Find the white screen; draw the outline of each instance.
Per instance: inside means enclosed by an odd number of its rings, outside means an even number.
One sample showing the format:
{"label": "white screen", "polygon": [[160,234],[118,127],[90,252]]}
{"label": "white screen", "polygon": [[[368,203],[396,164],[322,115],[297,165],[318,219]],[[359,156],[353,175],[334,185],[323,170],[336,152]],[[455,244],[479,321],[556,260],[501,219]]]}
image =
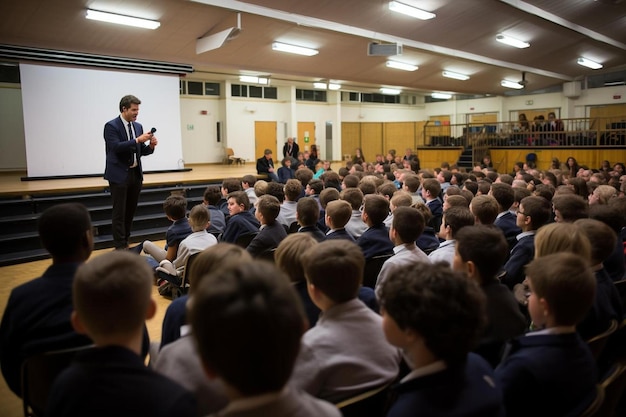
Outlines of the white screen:
{"label": "white screen", "polygon": [[143,171],[178,169],[182,155],[179,95],[179,78],[174,75],[156,75],[144,73],[20,64],[27,169],[28,177],[97,174],[103,174],[105,165],[105,145],[103,134],[105,123],[119,116],[119,102],[122,97],[129,94],[137,96],[142,102],[137,120],[147,132],[154,126],[158,131],[154,134],[160,141],[154,153],[142,159]]}

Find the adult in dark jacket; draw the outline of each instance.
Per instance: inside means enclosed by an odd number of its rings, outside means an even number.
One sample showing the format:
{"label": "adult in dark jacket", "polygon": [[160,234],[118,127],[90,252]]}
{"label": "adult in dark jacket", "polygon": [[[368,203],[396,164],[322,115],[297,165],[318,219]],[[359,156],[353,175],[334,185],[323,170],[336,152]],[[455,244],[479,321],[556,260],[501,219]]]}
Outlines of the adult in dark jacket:
{"label": "adult in dark jacket", "polygon": [[274,163],[272,157],[272,149],[265,149],[264,156],[258,159],[256,165],[257,173],[263,175],[267,175],[270,180],[273,181],[279,182],[279,179],[275,171],[274,167]]}

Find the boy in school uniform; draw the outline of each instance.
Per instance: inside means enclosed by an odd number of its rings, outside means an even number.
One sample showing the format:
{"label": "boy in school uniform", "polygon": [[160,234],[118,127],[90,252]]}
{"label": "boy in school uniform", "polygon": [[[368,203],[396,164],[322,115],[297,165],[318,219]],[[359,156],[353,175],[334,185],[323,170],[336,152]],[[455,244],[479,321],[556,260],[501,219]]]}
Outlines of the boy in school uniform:
{"label": "boy in school uniform", "polygon": [[401,357],[398,350],[385,342],[381,325],[382,319],[357,298],[363,275],[365,259],[358,245],[343,241],[332,240],[320,243],[307,250],[304,257],[304,268],[309,294],[322,313],[315,326],[304,334],[300,353],[296,362],[291,384],[315,396],[335,403],[365,391],[391,383],[397,376]]}
{"label": "boy in school uniform", "polygon": [[293,416],[310,417],[340,417],[341,413],[335,406],[286,385],[292,372],[300,346],[300,340],[306,324],[301,304],[287,277],[267,262],[253,261],[217,274],[207,275],[195,290],[189,316],[192,329],[206,374],[211,378],[221,378],[231,402],[217,414],[223,417],[245,417],[262,416],[285,417]]}
{"label": "boy in school uniform", "polygon": [[389,233],[383,222],[389,213],[389,201],[381,195],[373,194],[369,194],[364,197],[363,202],[362,220],[368,225],[368,229],[358,238],[356,242],[363,252],[366,260],[378,255],[389,255],[393,254],[394,245],[389,237]]}
{"label": "boy in school uniform", "polygon": [[257,232],[259,231],[260,224],[253,214],[250,213],[250,205],[248,197],[246,193],[242,191],[236,191],[228,195],[228,203],[229,217],[227,221],[226,227],[221,237],[221,241],[232,243],[235,243],[240,235]]}
{"label": "boy in school uniform", "polygon": [[224,214],[217,206],[222,196],[219,186],[213,185],[215,186],[208,186],[205,190],[203,197],[203,205],[209,210],[210,216],[210,223],[207,231],[215,235],[223,232],[226,222]]}
{"label": "boy in school uniform", "polygon": [[251,206],[254,206],[257,200],[257,196],[254,189],[254,186],[256,182],[256,177],[253,175],[244,175],[241,182],[243,191],[247,193]]}
{"label": "boy in school uniform", "polygon": [[354,243],[355,241],[353,237],[345,230],[345,226],[351,217],[352,211],[350,204],[343,200],[336,200],[328,203],[326,207],[325,216],[325,222],[329,230],[326,235],[326,240],[344,239]]}
{"label": "boy in school uniform", "polygon": [[439,232],[439,238],[445,239],[438,248],[431,252],[428,256],[432,263],[441,261],[446,262],[451,268],[454,258],[456,241],[455,237],[456,233],[464,227],[474,225],[474,217],[468,208],[458,206],[456,207],[451,207],[444,213]]}
{"label": "boy in school uniform", "polygon": [[528,416],[579,416],[594,400],[597,395],[596,385],[598,380],[596,363],[588,346],[576,331],[576,326],[585,316],[593,303],[596,290],[596,281],[586,259],[571,253],[561,252],[536,258],[526,268],[526,274],[529,285],[528,310],[534,326],[537,330],[513,340],[507,355],[496,369],[495,373],[503,388],[504,402],[507,417]]}
{"label": "boy in school uniform", "polygon": [[271,195],[263,195],[258,200],[257,207],[255,213],[256,218],[261,224],[259,233],[254,237],[246,249],[253,257],[259,255],[263,252],[268,250],[277,248],[279,243],[288,235],[283,225],[276,220],[280,212],[280,203],[278,199]]}
{"label": "boy in school uniform", "polygon": [[361,190],[355,187],[348,188],[345,188],[340,194],[340,198],[350,203],[352,210],[352,215],[345,227],[347,231],[355,240],[359,238],[368,227],[366,223],[362,220],[362,216],[360,209],[363,203],[363,194]]}
{"label": "boy in school uniform", "polygon": [[284,226],[288,227],[296,221],[296,209],[297,203],[303,188],[299,180],[295,179],[288,179],[284,186],[284,200],[281,204],[280,215],[278,218]]}
{"label": "boy in school uniform", "polygon": [[425,178],[422,183],[422,189],[421,193],[426,205],[430,210],[432,215],[429,225],[435,230],[439,230],[442,221],[443,209],[442,207],[443,203],[439,197],[441,193],[441,185],[436,178]]}
{"label": "boy in school uniform", "polygon": [[146,367],[140,355],[142,337],[145,320],[153,317],[157,307],[152,297],[152,272],[146,263],[135,255],[121,251],[114,251],[98,257],[79,267],[73,285],[74,310],[71,317],[72,324],[78,333],[87,334],[94,342],[95,348],[78,353],[70,367],[63,371],[55,381],[50,392],[47,415],[54,416],[111,416],[134,416],[139,415],[162,416],[196,416],[197,412],[195,399],[192,394],[174,382]]}
{"label": "boy in school uniform", "polygon": [[296,213],[296,218],[299,225],[298,233],[308,233],[319,242],[325,240],[325,234],[316,226],[319,219],[320,210],[318,200],[311,198],[302,198],[297,202]]}
{"label": "boy in school uniform", "polygon": [[461,273],[451,271],[445,263],[438,263],[426,268],[419,264],[395,269],[381,287],[381,297],[382,325],[387,342],[403,350],[411,371],[401,379],[400,383],[392,387],[392,398],[396,397],[387,413],[387,417],[434,416],[463,416],[500,417],[504,416],[501,390],[494,380],[493,370],[483,358],[470,351],[484,324],[484,296],[476,284],[466,279]]}
{"label": "boy in school uniform", "polygon": [[223,180],[222,185],[220,189],[221,193],[221,198],[217,205],[219,209],[223,212],[227,219],[230,214],[228,204],[228,195],[233,192],[242,191],[241,181],[236,178],[227,178]]}

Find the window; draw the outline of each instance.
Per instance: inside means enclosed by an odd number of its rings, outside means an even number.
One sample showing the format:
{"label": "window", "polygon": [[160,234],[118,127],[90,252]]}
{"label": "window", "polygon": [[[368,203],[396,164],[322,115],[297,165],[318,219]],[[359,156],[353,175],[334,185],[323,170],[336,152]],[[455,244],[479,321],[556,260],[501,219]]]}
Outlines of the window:
{"label": "window", "polygon": [[249,86],[249,97],[254,98],[263,98],[263,88],[258,86],[251,86],[253,85]]}
{"label": "window", "polygon": [[198,95],[202,96],[203,94],[203,83],[198,81],[187,81],[188,93],[190,95]]}
{"label": "window", "polygon": [[246,85],[232,84],[231,87],[231,95],[234,97],[247,97],[248,95],[247,91],[247,87]]}
{"label": "window", "polygon": [[277,99],[277,88],[275,87],[264,87],[264,98],[267,99]]}
{"label": "window", "polygon": [[205,95],[209,95],[218,96],[220,95],[220,85],[219,83],[205,82],[204,85],[204,89]]}
{"label": "window", "polygon": [[323,90],[310,90],[296,89],[296,101],[305,101],[326,102],[327,100],[327,92]]}

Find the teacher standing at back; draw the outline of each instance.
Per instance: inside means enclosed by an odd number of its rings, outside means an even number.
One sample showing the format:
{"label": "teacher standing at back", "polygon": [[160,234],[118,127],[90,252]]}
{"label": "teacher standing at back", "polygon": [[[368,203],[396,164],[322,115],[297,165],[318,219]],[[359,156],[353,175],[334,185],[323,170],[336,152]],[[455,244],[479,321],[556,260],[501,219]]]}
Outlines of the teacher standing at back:
{"label": "teacher standing at back", "polygon": [[106,164],[104,178],[108,180],[112,199],[112,230],[115,249],[127,249],[132,224],[142,186],[143,178],[141,156],[152,154],[158,142],[152,132],[144,133],[142,125],[136,122],[141,102],[138,98],[132,95],[123,96],[119,105],[120,115],[104,125],[104,136],[106,152]]}

